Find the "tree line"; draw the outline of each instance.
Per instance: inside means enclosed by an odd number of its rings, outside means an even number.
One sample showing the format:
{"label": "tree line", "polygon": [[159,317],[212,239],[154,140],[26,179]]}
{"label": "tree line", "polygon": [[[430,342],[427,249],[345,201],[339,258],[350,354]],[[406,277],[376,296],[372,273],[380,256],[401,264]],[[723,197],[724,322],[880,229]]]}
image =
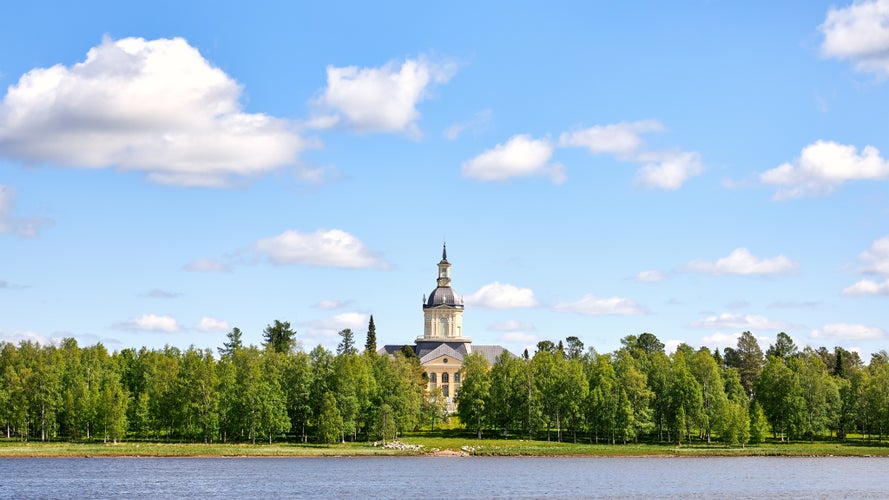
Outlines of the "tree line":
{"label": "tree line", "polygon": [[[240,329],[232,329],[217,352],[199,348],[126,349],[110,354],[101,343],[83,348],[69,338],[54,346],[28,342],[0,344],[0,422],[7,438],[117,441],[127,439],[203,442],[252,442],[282,439],[328,443],[349,440],[384,440],[447,419],[446,402],[439,387],[426,393],[428,378],[409,346],[393,356],[377,356],[375,325],[371,316],[364,349],[358,350],[352,330],[342,330],[335,353],[319,346],[306,353],[296,347],[296,333],[287,322],[275,321],[265,328],[261,346],[244,345]],[[880,440],[889,425],[889,354],[880,350],[866,366],[856,353],[839,348],[800,349],[782,332],[764,354],[753,334],[744,331],[735,347],[712,351],[682,344],[669,356],[655,334],[645,333],[623,337],[619,350],[601,355],[574,336],[559,342],[541,341],[532,357],[527,351],[519,357],[504,353],[491,367],[480,353],[465,357],[456,399],[459,421],[475,435],[617,443],[717,441],[732,445],[775,439],[845,438],[849,432]]]}
{"label": "tree line", "polygon": [[889,430],[889,355],[884,350],[874,354],[866,367],[857,353],[840,348],[799,349],[787,333],[779,333],[775,343],[763,353],[753,333],[742,332],[735,347],[725,348],[723,352],[681,344],[670,356],[655,335],[648,333],[623,337],[620,348],[611,354],[598,354],[593,348],[586,351],[577,336],[555,344],[551,341],[540,341],[532,358],[526,350],[522,357],[501,356],[490,369],[482,356],[473,354],[464,361],[464,382],[458,397],[458,416],[480,436],[486,431],[506,436],[554,438],[561,441],[565,432],[577,443],[579,435],[591,442],[627,443],[640,441],[685,443],[717,440],[733,446],[762,441],[770,436],[777,440],[811,440],[829,437],[845,438],[848,433],[860,433],[864,439],[883,439],[884,431]]}

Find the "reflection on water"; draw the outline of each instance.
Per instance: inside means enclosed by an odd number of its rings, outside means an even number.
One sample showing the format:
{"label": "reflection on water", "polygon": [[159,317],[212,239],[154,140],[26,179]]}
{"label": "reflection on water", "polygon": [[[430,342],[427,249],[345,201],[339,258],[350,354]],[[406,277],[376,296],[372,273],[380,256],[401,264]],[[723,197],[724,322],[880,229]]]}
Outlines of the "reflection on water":
{"label": "reflection on water", "polygon": [[48,458],[0,459],[0,498],[237,498],[241,497],[282,498],[580,498],[584,497],[621,498],[886,498],[889,494],[889,458],[826,458],[746,457],[672,458],[664,457],[606,458],[596,457],[517,458],[435,457],[343,457],[339,458]]}

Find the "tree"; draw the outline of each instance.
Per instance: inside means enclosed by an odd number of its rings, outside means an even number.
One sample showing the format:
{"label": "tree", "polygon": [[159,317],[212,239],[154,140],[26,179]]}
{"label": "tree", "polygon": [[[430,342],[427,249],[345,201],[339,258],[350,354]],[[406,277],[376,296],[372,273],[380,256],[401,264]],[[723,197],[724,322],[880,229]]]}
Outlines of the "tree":
{"label": "tree", "polygon": [[365,348],[365,352],[366,352],[372,355],[375,355],[377,351],[376,334],[375,325],[373,315],[370,315],[366,338]]}
{"label": "tree", "polygon": [[339,440],[342,435],[342,417],[338,408],[336,399],[332,393],[326,392],[323,397],[318,424],[318,436],[321,443],[328,445]]}
{"label": "tree", "polygon": [[793,372],[782,359],[772,355],[767,359],[762,371],[755,383],[756,399],[762,406],[764,412],[773,430],[774,435],[784,441],[785,437],[793,433],[793,422],[799,419],[799,414],[804,408],[805,403],[801,396],[798,381]]}
{"label": "tree", "polygon": [[282,322],[276,319],[273,324],[267,326],[263,331],[264,347],[279,353],[289,352],[295,347],[296,343],[295,337],[296,332],[292,330],[289,322]]}
{"label": "tree", "polygon": [[[719,421],[728,416],[732,418],[738,418],[738,411],[742,410],[746,415],[746,407],[742,409],[730,408],[727,414],[723,411],[727,401],[723,381],[719,368],[715,360],[707,348],[702,348],[691,358],[690,367],[701,389],[702,412],[701,417],[702,430],[708,443],[711,441],[711,426],[719,426]],[[741,425],[740,420],[736,426],[738,430],[734,431],[736,437]],[[747,428],[746,420],[743,424],[743,429]],[[731,439],[736,440],[735,436]]]}
{"label": "tree", "polygon": [[799,350],[789,335],[784,332],[781,332],[777,335],[775,344],[770,346],[765,353],[766,357],[771,356],[775,356],[787,362],[792,357],[796,356]]}
{"label": "tree", "polygon": [[567,347],[565,355],[570,359],[575,359],[579,358],[583,355],[584,351],[584,344],[578,337],[574,336],[570,336],[566,338],[565,343]]}
{"label": "tree", "polygon": [[725,361],[727,366],[738,369],[741,378],[741,382],[751,398],[754,394],[754,383],[763,367],[763,355],[756,339],[751,332],[745,331],[739,337],[736,350],[726,348],[725,353]]}
{"label": "tree", "polygon": [[338,334],[340,336],[341,340],[337,347],[337,355],[347,355],[356,354],[357,352],[354,346],[354,335],[351,329],[347,328],[340,331]]}
{"label": "tree", "polygon": [[231,356],[236,351],[243,347],[242,340],[242,332],[239,328],[235,327],[227,334],[228,341],[224,343],[222,348],[218,348],[219,356]]}
{"label": "tree", "polygon": [[444,396],[441,387],[434,387],[429,393],[427,397],[423,399],[422,408],[424,419],[429,421],[431,430],[435,431],[435,426],[437,422],[446,420],[448,415],[447,410],[447,400]]}
{"label": "tree", "polygon": [[486,410],[490,395],[490,381],[487,361],[481,353],[475,352],[464,358],[461,373],[462,386],[456,398],[457,402],[457,413],[461,421],[466,425],[472,425],[475,429],[478,439],[482,438],[482,430],[486,415]]}

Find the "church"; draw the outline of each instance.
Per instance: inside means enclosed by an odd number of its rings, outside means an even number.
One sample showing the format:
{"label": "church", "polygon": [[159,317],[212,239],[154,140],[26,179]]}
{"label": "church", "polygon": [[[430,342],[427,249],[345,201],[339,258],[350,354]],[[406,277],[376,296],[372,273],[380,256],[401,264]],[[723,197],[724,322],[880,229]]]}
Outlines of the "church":
{"label": "church", "polygon": [[[464,357],[474,352],[482,353],[491,367],[501,354],[509,351],[498,345],[473,345],[471,339],[464,335],[463,326],[464,303],[451,286],[450,263],[447,258],[447,250],[444,244],[441,260],[438,264],[437,287],[427,296],[423,297],[424,326],[422,335],[417,337],[414,344],[410,345],[428,376],[428,391],[440,386],[450,412],[455,410],[454,398],[458,392],[461,384],[460,373]],[[386,345],[377,352],[391,355],[401,350],[405,345]]]}

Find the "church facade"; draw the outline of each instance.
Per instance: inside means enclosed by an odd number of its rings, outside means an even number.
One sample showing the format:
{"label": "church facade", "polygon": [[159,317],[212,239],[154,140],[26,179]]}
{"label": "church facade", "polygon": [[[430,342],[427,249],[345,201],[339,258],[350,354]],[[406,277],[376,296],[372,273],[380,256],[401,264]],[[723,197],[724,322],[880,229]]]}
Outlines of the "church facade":
{"label": "church facade", "polygon": [[[461,369],[464,358],[474,352],[479,352],[487,359],[489,366],[493,365],[499,355],[509,351],[498,345],[473,345],[471,339],[465,335],[463,328],[464,301],[457,294],[451,285],[450,263],[447,258],[446,246],[443,246],[442,259],[437,265],[438,269],[436,287],[428,296],[424,295],[422,307],[424,319],[422,335],[418,336],[413,344],[408,344],[420,360],[421,364],[428,376],[428,392],[438,387],[446,399],[449,411],[453,411],[455,407],[454,399],[461,385]],[[391,355],[401,350],[405,345],[385,345],[378,353]]]}

